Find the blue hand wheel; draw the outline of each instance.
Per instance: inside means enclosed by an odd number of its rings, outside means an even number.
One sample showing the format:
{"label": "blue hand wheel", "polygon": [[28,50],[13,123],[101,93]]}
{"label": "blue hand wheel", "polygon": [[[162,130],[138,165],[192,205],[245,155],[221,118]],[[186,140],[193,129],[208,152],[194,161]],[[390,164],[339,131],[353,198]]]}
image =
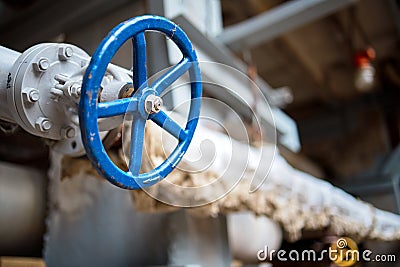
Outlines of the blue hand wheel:
{"label": "blue hand wheel", "polygon": [[[166,177],[178,164],[187,150],[194,134],[198,121],[200,110],[200,99],[202,90],[201,77],[196,54],[190,41],[182,29],[174,23],[162,17],[146,15],[128,20],[115,27],[99,45],[90,62],[83,79],[79,109],[80,127],[84,146],[88,157],[99,173],[116,186],[128,189],[136,189],[150,186]],[[101,81],[112,58],[120,47],[131,37],[133,44],[133,84],[136,91],[132,96],[108,102],[98,102],[98,97]],[[122,170],[114,164],[107,154],[100,138],[98,124],[98,118],[103,118],[121,115],[127,113],[133,114],[129,164],[129,171]],[[157,31],[165,35],[175,43],[182,53],[183,57],[181,61],[165,73],[152,84],[148,84],[146,65],[146,44],[145,31]],[[142,162],[142,152],[144,144],[144,128],[148,118],[179,140],[178,144],[174,150],[164,162],[147,173],[139,173]],[[165,113],[159,109],[161,93],[175,81],[188,71],[191,83],[191,97],[190,108],[185,129],[183,129]]]}

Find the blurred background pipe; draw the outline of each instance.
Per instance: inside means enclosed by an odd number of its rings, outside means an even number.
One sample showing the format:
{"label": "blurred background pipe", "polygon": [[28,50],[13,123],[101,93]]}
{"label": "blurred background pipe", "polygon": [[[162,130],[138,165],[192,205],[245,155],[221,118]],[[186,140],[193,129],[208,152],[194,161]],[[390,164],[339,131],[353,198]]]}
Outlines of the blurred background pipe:
{"label": "blurred background pipe", "polygon": [[40,255],[43,241],[43,234],[45,229],[44,222],[46,206],[46,174],[35,169],[23,167],[18,165],[0,162],[0,256],[16,256],[21,255],[28,256],[35,256]]}

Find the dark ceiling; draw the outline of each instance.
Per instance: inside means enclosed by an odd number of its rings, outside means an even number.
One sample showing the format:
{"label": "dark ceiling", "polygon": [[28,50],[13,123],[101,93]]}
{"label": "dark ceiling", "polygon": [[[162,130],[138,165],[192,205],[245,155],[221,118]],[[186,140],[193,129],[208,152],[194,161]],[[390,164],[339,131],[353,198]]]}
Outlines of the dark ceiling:
{"label": "dark ceiling", "polygon": [[[279,37],[251,49],[252,63],[257,67],[259,75],[275,88],[290,86],[294,95],[294,101],[285,108],[286,112],[297,121],[303,148],[302,152],[323,166],[328,176],[338,179],[364,174],[376,174],[390,153],[399,144],[399,135],[400,67],[399,39],[400,29],[396,28],[396,18],[394,14],[400,10],[393,10],[393,1],[369,0],[359,0],[356,4],[323,18],[286,33]],[[271,0],[222,0],[224,26],[229,26],[265,12],[287,1]],[[375,86],[369,92],[361,92],[355,88],[355,72],[354,57],[357,52],[369,46],[376,50],[376,60],[372,62],[377,72]],[[243,56],[239,51],[238,56]]]}

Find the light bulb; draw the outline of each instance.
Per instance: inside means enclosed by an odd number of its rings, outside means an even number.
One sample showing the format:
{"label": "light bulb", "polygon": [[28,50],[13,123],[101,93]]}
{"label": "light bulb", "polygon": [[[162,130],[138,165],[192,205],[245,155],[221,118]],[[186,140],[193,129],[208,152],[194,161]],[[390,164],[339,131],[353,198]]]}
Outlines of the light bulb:
{"label": "light bulb", "polygon": [[363,65],[358,67],[355,74],[355,86],[359,91],[364,92],[370,91],[374,86],[375,82],[375,74],[376,72],[374,67],[370,64],[365,64]]}

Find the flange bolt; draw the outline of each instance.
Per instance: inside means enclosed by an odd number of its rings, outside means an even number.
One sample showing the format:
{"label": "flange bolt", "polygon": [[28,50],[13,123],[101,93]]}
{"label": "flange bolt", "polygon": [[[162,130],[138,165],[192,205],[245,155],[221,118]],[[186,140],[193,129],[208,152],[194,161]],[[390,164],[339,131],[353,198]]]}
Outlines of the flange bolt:
{"label": "flange bolt", "polygon": [[75,134],[76,132],[74,128],[70,126],[66,126],[61,129],[61,136],[64,138],[69,138],[67,139],[75,137]]}
{"label": "flange bolt", "polygon": [[72,57],[73,55],[73,49],[71,47],[67,46],[62,46],[64,47],[60,47],[58,53],[59,58],[61,61],[65,61]]}
{"label": "flange bolt", "polygon": [[35,125],[36,129],[37,129],[43,132],[47,132],[51,129],[53,125],[51,121],[48,119],[44,117],[40,117],[36,120]]}
{"label": "flange bolt", "polygon": [[40,58],[37,62],[33,63],[33,66],[35,70],[41,72],[45,72],[50,66],[49,60],[46,58]]}
{"label": "flange bolt", "polygon": [[38,90],[34,88],[24,88],[22,92],[23,97],[24,101],[31,102],[29,103],[34,103],[38,101],[40,99],[40,95]]}

